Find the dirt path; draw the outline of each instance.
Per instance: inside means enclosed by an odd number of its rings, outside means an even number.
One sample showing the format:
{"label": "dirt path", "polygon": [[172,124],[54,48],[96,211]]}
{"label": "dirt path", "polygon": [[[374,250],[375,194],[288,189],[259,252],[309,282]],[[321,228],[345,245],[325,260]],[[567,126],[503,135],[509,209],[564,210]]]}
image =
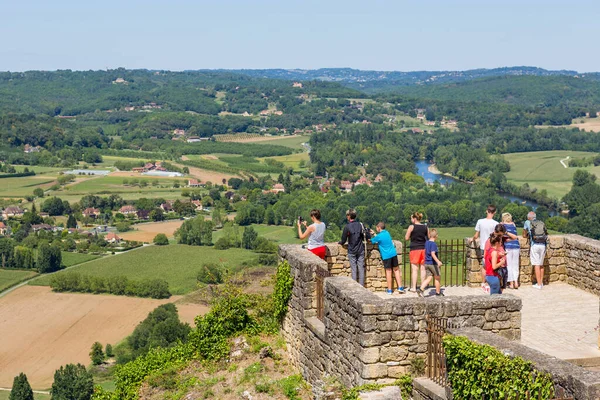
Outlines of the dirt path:
{"label": "dirt path", "polygon": [[564,168],[568,168],[568,165],[564,163],[566,162],[564,161],[568,161],[570,158],[570,156],[568,156],[564,159],[560,160],[560,162],[563,166]]}

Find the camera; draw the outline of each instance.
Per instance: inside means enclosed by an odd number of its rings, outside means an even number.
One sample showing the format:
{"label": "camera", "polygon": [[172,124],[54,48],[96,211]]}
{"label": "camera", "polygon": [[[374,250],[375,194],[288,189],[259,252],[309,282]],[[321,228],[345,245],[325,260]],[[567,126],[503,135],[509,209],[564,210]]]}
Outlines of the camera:
{"label": "camera", "polygon": [[302,216],[298,216],[298,222],[301,223],[304,221],[304,220]]}

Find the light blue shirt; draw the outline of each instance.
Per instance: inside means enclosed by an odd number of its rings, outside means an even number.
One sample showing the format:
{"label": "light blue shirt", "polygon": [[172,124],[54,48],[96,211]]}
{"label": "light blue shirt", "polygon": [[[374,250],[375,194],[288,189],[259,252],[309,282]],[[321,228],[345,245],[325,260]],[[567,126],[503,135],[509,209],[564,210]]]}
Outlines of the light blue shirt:
{"label": "light blue shirt", "polygon": [[397,256],[396,248],[392,240],[391,236],[387,230],[383,230],[370,240],[374,244],[378,244],[380,253],[382,258],[382,260],[386,260],[395,256]]}

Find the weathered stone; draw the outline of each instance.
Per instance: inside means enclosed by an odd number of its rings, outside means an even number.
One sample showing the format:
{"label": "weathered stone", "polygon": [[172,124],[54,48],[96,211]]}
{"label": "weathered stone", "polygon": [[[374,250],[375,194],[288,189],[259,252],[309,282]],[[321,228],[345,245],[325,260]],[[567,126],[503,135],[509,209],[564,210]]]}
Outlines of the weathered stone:
{"label": "weathered stone", "polygon": [[365,363],[370,364],[378,362],[380,358],[380,348],[378,347],[371,347],[367,348],[363,348],[359,353],[359,359]]}
{"label": "weathered stone", "polygon": [[388,367],[385,363],[377,363],[373,364],[363,365],[361,373],[361,377],[365,379],[373,379],[387,377]]}
{"label": "weathered stone", "polygon": [[398,346],[396,347],[381,347],[380,358],[382,362],[393,361],[401,361],[405,359],[408,355],[408,351],[403,347]]}

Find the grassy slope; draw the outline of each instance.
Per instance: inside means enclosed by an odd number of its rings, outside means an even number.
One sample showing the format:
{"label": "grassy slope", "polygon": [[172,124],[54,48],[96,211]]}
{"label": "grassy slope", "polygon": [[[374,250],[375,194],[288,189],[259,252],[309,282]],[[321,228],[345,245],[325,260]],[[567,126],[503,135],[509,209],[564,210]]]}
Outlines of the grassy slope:
{"label": "grassy slope", "polygon": [[[50,400],[51,398],[51,396],[43,394],[34,394],[34,399],[37,400]],[[9,400],[10,392],[8,391],[0,391],[0,400]]]}
{"label": "grassy slope", "polygon": [[[570,189],[572,185],[572,177],[577,168],[564,168],[560,161],[568,156],[572,158],[578,158],[589,157],[597,153],[569,151],[547,151],[543,152],[513,153],[504,155],[511,165],[511,171],[506,174],[508,181],[518,185],[528,183],[530,187],[534,187],[540,190],[545,189],[551,197],[562,198]],[[595,167],[591,166],[584,169],[600,176],[600,167]]]}
{"label": "grassy slope", "polygon": [[[105,257],[88,263],[76,269],[78,273],[97,276],[125,276],[131,279],[138,280],[156,278],[161,278],[168,281],[171,292],[177,295],[186,294],[196,289],[196,276],[198,271],[203,264],[211,262],[218,263],[227,263],[235,269],[244,261],[257,257],[256,253],[241,249],[230,249],[226,251],[217,250],[212,247],[206,247],[179,245],[174,244],[166,246],[152,246],[118,255]],[[37,285],[49,285],[49,277],[43,277],[31,283]]]}
{"label": "grassy slope", "polygon": [[33,271],[12,270],[6,269],[0,269],[0,291],[1,291],[8,287],[29,277],[33,276],[37,274],[37,272]]}
{"label": "grassy slope", "polygon": [[[273,240],[280,244],[298,244],[303,242],[296,238],[294,227],[279,225],[281,226],[257,224],[253,224],[252,227],[256,230],[259,235],[268,239]],[[220,230],[213,233],[213,243],[223,235],[223,231]],[[244,227],[239,227],[239,233],[243,235]]]}
{"label": "grassy slope", "polygon": [[65,267],[69,267],[99,258],[99,256],[95,255],[77,253],[67,252],[62,252],[62,262]]}
{"label": "grassy slope", "polygon": [[304,149],[301,144],[309,141],[310,136],[301,135],[303,136],[299,136],[282,139],[265,140],[265,141],[258,142],[255,144],[273,144],[288,147],[295,149]]}

